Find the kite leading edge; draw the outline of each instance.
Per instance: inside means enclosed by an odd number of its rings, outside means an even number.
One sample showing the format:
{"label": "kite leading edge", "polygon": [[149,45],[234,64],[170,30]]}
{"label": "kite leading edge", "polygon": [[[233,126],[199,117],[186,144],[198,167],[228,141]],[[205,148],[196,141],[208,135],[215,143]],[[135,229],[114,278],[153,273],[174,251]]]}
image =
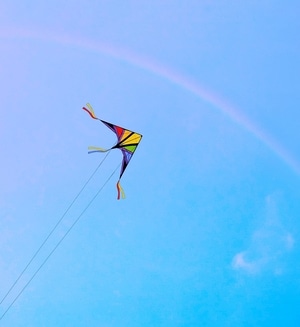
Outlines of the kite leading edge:
{"label": "kite leading edge", "polygon": [[115,149],[120,149],[123,155],[123,158],[119,177],[118,181],[116,185],[117,186],[118,194],[117,198],[120,199],[120,198],[124,199],[125,195],[124,191],[120,184],[120,180],[130,161],[138,145],[142,138],[142,135],[119,126],[110,123],[96,117],[93,109],[89,103],[82,109],[89,113],[92,118],[100,121],[113,131],[117,137],[117,143],[112,147],[108,149],[104,149],[99,147],[91,146],[87,148],[90,150],[88,153],[102,152],[106,152]]}

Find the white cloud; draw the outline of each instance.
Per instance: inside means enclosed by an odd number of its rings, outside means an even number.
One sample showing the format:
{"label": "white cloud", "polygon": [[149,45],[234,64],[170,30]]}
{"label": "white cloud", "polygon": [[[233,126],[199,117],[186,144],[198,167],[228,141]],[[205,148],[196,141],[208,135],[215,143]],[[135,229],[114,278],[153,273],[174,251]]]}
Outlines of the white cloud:
{"label": "white cloud", "polygon": [[284,273],[283,265],[285,256],[294,248],[295,240],[292,234],[286,230],[279,218],[278,215],[275,201],[271,195],[266,198],[265,213],[265,218],[260,226],[252,233],[248,248],[235,254],[232,260],[232,267],[234,270],[241,271],[251,274],[257,274],[263,271],[270,271],[276,275],[280,275]]}
{"label": "white cloud", "polygon": [[294,238],[293,237],[290,233],[288,233],[285,238],[286,246],[286,247],[288,250],[292,250],[294,246],[295,242]]}
{"label": "white cloud", "polygon": [[232,262],[232,265],[234,269],[238,270],[240,269],[252,274],[257,272],[259,267],[257,266],[259,266],[257,262],[251,262],[246,259],[246,253],[244,252],[240,252],[235,255]]}

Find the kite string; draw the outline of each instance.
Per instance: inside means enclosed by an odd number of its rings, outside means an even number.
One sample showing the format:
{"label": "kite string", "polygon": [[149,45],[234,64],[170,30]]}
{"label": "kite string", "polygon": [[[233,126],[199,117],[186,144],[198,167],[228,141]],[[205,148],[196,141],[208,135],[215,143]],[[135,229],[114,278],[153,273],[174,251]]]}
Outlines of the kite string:
{"label": "kite string", "polygon": [[62,221],[75,202],[81,194],[103,163],[109,154],[110,152],[109,150],[108,152],[88,179],[68,207],[52,229],[34,254],[29,261],[25,267],[11,286],[7,292],[1,300],[0,305],[1,305],[16,285],[28,268],[33,261],[51,236]]}
{"label": "kite string", "polygon": [[15,297],[8,307],[4,312],[0,318],[1,321],[2,319],[14,304],[38,273],[45,264],[49,259],[62,242],[69,233],[80,219],[90,206],[97,197],[101,192],[102,190],[110,180],[120,166],[120,163],[103,184],[97,192],[92,198],[87,205],[73,223],[61,238],[52,250],[36,270],[32,276],[24,286]]}

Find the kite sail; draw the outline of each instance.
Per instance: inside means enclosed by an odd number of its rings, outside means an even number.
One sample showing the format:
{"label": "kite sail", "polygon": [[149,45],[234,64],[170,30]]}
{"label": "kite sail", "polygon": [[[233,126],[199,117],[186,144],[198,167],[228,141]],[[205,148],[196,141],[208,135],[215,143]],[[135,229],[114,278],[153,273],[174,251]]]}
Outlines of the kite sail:
{"label": "kite sail", "polygon": [[112,147],[108,149],[104,149],[99,147],[92,146],[88,147],[89,153],[100,152],[105,152],[109,151],[113,149],[120,149],[123,155],[123,158],[119,177],[116,187],[117,185],[118,194],[117,198],[120,199],[120,196],[123,200],[125,198],[125,194],[123,189],[120,184],[120,180],[130,161],[138,145],[142,138],[142,135],[132,131],[116,125],[110,123],[96,117],[93,109],[89,103],[82,109],[89,113],[92,118],[100,121],[113,131],[117,137],[117,143]]}

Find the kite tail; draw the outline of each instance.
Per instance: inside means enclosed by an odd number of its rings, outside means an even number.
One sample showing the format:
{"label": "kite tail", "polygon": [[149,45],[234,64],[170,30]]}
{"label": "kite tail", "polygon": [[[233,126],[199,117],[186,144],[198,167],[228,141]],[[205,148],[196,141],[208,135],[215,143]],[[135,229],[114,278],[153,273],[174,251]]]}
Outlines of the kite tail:
{"label": "kite tail", "polygon": [[87,152],[90,154],[90,153],[101,152],[106,152],[110,150],[111,149],[105,149],[98,147],[92,146],[90,146],[89,145],[88,150],[91,150]]}
{"label": "kite tail", "polygon": [[120,179],[116,185],[117,186],[118,194],[117,198],[119,201],[120,197],[123,199],[125,199],[126,195],[125,197],[125,193],[123,189],[120,184]]}
{"label": "kite tail", "polygon": [[92,107],[88,102],[86,105],[88,108],[88,109],[85,107],[81,108],[84,110],[89,113],[90,116],[94,119],[98,119],[95,115],[95,113]]}

